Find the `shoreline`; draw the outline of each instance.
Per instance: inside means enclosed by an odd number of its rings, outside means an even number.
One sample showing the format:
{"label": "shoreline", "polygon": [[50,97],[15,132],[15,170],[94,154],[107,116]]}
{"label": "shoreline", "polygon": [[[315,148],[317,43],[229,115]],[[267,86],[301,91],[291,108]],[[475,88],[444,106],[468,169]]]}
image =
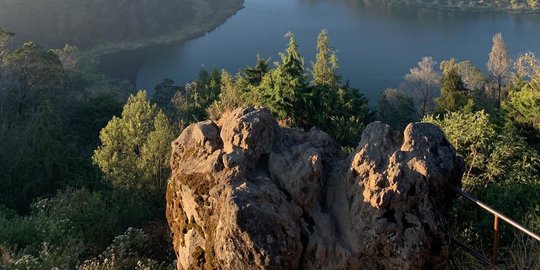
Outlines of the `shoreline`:
{"label": "shoreline", "polygon": [[515,15],[532,14],[539,13],[540,9],[533,10],[531,9],[520,9],[502,8],[489,6],[483,7],[466,7],[443,5],[439,4],[419,3],[411,3],[406,1],[394,0],[382,0],[381,3],[399,5],[428,9],[443,11],[452,12],[482,12],[505,13]]}
{"label": "shoreline", "polygon": [[158,35],[150,38],[126,42],[117,42],[101,46],[97,46],[91,49],[81,52],[80,57],[80,65],[84,70],[96,72],[102,58],[108,55],[125,51],[132,51],[154,46],[163,46],[180,44],[187,41],[203,36],[216,29],[237,13],[244,8],[244,0],[231,0],[227,7],[218,9],[213,12],[200,12],[194,20],[177,31],[165,34]]}

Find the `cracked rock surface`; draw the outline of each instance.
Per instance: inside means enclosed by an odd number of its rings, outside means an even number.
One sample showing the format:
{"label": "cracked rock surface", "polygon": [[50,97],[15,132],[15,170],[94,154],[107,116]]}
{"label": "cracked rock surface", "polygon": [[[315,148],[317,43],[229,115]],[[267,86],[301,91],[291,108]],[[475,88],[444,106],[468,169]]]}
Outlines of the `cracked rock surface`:
{"label": "cracked rock surface", "polygon": [[402,135],[389,126],[378,122],[367,125],[356,151],[350,154],[343,153],[328,134],[316,129],[305,132],[300,130],[280,127],[267,110],[248,107],[236,110],[226,115],[217,123],[210,120],[193,124],[186,128],[174,142],[171,161],[172,172],[167,189],[167,218],[172,234],[178,269],[443,269],[447,268],[448,249],[447,232],[449,220],[448,211],[454,196],[447,184],[459,187],[464,167],[463,162],[438,128],[430,124],[416,123],[408,125]]}

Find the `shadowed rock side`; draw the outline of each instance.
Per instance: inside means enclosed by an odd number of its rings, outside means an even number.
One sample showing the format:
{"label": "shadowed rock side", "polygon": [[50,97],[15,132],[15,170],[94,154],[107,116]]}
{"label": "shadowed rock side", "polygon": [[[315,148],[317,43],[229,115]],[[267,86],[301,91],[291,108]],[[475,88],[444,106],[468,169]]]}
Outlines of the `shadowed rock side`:
{"label": "shadowed rock side", "polygon": [[173,171],[167,190],[167,217],[173,236],[173,244],[178,260],[177,269],[421,269],[426,268],[445,269],[449,250],[447,240],[448,212],[453,196],[445,183],[455,186],[460,184],[464,164],[438,128],[430,124],[418,123],[409,125],[402,136],[386,125],[378,122],[368,125],[355,152],[349,155],[342,152],[329,135],[316,129],[305,132],[297,129],[281,128],[266,109],[242,108],[222,117],[219,122],[207,121],[189,125],[174,142],[171,164]]}

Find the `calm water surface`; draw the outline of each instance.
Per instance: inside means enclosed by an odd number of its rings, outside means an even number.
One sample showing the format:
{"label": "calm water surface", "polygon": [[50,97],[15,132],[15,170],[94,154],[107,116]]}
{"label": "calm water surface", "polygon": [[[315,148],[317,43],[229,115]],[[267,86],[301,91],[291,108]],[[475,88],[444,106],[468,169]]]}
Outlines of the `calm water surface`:
{"label": "calm water surface", "polygon": [[521,52],[532,51],[540,52],[540,18],[539,14],[525,15],[514,15],[503,13],[479,12],[454,12],[379,4],[368,0],[246,0],[245,8],[215,30],[201,37],[176,46],[148,48],[134,56],[138,58],[137,66],[130,66],[138,89],[151,89],[164,78],[171,78],[181,85],[195,79],[201,66],[224,68],[234,73],[244,67],[255,64],[257,54],[277,60],[279,51],[285,50],[287,42],[283,35],[289,31],[293,32],[308,67],[314,58],[317,35],[322,28],[328,29],[332,46],[337,49],[340,62],[340,72],[343,78],[350,80],[351,84],[366,94],[374,104],[379,93],[387,87],[396,87],[403,80],[403,76],[424,56],[433,56],[438,62],[451,57],[471,60],[478,66],[484,69],[491,46],[491,39],[494,33],[502,32],[513,57]]}

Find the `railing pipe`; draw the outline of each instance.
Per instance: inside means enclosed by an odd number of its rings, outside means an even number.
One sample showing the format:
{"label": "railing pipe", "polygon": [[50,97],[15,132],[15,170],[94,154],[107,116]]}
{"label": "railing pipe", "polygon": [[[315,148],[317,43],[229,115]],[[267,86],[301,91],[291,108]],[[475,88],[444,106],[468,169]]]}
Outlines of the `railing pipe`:
{"label": "railing pipe", "polygon": [[492,262],[495,266],[497,263],[498,255],[499,237],[499,217],[496,215],[494,215],[494,242],[493,247]]}
{"label": "railing pipe", "polygon": [[456,188],[452,187],[456,192],[468,200],[473,202],[479,206],[492,214],[497,217],[497,221],[499,218],[501,219],[538,241],[540,241],[540,236],[537,234],[533,232],[522,226],[513,220],[509,218],[503,214],[497,211],[470,195],[464,192],[459,188]]}

